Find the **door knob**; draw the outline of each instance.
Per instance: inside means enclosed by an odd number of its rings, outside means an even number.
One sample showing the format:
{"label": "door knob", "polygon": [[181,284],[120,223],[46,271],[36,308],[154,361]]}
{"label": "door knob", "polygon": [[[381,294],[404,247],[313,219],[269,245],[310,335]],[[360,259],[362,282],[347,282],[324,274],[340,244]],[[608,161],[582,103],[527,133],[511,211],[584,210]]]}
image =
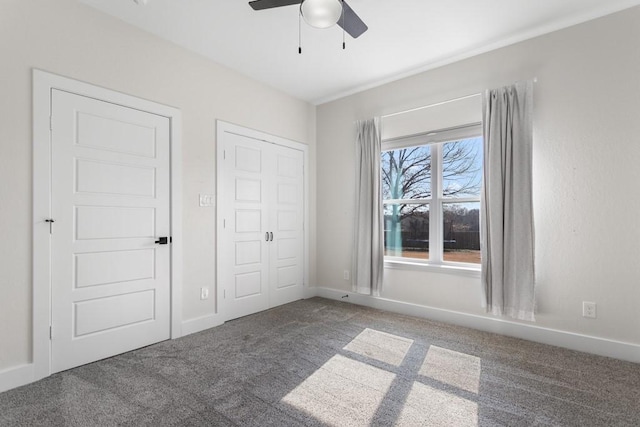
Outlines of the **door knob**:
{"label": "door knob", "polygon": [[155,241],[156,244],[164,245],[168,244],[168,237],[159,237],[158,240]]}

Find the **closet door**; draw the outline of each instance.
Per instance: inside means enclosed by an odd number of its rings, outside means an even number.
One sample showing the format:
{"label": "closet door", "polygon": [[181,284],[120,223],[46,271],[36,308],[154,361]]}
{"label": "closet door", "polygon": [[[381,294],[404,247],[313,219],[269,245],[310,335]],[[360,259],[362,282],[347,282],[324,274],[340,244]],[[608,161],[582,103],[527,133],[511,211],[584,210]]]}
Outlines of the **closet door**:
{"label": "closet door", "polygon": [[221,283],[217,284],[225,289],[223,302],[227,319],[237,318],[269,308],[268,278],[269,274],[267,193],[269,172],[265,170],[268,166],[269,146],[255,139],[226,132],[222,176],[224,180],[220,201],[224,217],[222,233],[218,237],[223,240],[218,255]]}
{"label": "closet door", "polygon": [[273,148],[274,160],[274,169],[271,182],[270,201],[269,207],[270,217],[269,226],[273,233],[273,239],[270,243],[269,262],[270,306],[273,307],[303,298],[303,267],[304,241],[303,236],[304,198],[304,160],[302,151],[276,145]]}
{"label": "closet door", "polygon": [[304,153],[300,150],[232,132],[221,132],[219,141],[222,145],[218,187],[220,224],[218,254],[219,286],[223,289],[220,305],[224,318],[228,320],[240,317],[301,299],[303,295],[304,269]]}

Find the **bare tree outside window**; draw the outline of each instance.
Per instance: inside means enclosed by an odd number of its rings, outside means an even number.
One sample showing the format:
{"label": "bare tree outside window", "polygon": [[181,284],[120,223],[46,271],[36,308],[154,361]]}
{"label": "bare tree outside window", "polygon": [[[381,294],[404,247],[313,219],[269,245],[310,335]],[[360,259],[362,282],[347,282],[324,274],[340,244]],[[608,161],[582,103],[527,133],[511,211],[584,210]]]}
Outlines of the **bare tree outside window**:
{"label": "bare tree outside window", "polygon": [[[459,239],[455,238],[462,233],[474,233],[479,235],[479,204],[469,203],[469,199],[479,198],[482,176],[482,138],[471,138],[441,144],[441,164],[442,174],[439,178],[432,176],[434,162],[432,160],[433,151],[430,145],[410,147],[383,152],[381,158],[381,168],[385,221],[385,245],[386,255],[417,258],[428,258],[429,238],[429,203],[432,199],[433,178],[438,179],[442,189],[444,232],[444,250],[449,252],[457,250],[473,250],[477,252],[477,258],[479,263],[479,246],[475,249],[474,239],[468,236]],[[473,259],[463,259],[462,262],[477,262]],[[458,199],[463,203],[446,203]],[[457,240],[465,240],[464,244],[459,245]]]}
{"label": "bare tree outside window", "polygon": [[474,197],[480,194],[482,179],[482,138],[474,138],[446,143],[442,145],[442,154],[443,174],[442,178],[443,186],[443,197]]}

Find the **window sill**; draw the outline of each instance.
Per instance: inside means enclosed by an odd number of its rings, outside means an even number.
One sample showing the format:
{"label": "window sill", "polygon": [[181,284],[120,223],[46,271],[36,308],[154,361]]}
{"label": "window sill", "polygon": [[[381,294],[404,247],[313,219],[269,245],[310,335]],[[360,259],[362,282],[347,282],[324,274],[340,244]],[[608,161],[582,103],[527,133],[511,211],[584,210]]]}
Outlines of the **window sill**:
{"label": "window sill", "polygon": [[432,272],[437,273],[450,274],[468,277],[480,278],[481,274],[480,266],[455,265],[447,264],[431,264],[407,261],[384,260],[384,269],[392,269],[418,271]]}

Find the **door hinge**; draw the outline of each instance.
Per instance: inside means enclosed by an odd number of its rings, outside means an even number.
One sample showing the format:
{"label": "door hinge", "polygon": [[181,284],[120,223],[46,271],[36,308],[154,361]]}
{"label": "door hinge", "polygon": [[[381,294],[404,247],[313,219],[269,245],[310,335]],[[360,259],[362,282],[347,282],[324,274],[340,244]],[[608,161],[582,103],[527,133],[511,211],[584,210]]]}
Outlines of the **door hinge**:
{"label": "door hinge", "polygon": [[223,298],[226,299],[226,289],[224,289],[223,292]]}
{"label": "door hinge", "polygon": [[223,228],[226,228],[226,219],[223,219]]}
{"label": "door hinge", "polygon": [[52,326],[50,326],[49,330],[50,340],[52,340]]}
{"label": "door hinge", "polygon": [[226,150],[223,150],[223,160],[226,160]]}
{"label": "door hinge", "polygon": [[52,116],[50,116],[50,131],[52,131],[52,125],[53,119],[52,121]]}

